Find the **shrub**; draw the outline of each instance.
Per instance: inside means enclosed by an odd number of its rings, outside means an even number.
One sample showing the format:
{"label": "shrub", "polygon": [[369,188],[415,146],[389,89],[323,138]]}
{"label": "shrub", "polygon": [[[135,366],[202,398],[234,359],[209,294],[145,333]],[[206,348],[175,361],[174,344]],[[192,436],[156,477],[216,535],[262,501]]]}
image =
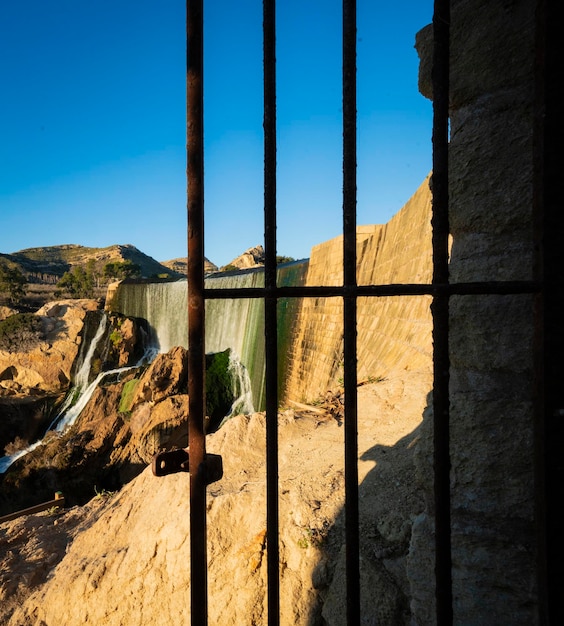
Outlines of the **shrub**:
{"label": "shrub", "polygon": [[6,293],[10,302],[15,305],[22,300],[26,293],[28,281],[21,271],[15,266],[11,266],[3,263],[0,267],[0,293]]}
{"label": "shrub", "polygon": [[0,349],[11,352],[18,351],[29,351],[39,344],[43,338],[42,326],[41,319],[33,313],[23,313],[10,316],[0,323]]}

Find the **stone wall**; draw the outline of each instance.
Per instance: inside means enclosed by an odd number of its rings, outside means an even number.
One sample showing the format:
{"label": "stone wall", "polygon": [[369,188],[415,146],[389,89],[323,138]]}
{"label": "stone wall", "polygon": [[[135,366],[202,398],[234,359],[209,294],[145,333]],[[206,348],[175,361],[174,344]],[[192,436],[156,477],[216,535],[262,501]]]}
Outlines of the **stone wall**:
{"label": "stone wall", "polygon": [[[431,332],[430,299],[425,296],[410,297],[363,297],[358,300],[357,325],[358,381],[386,377],[395,372],[429,369],[431,365]],[[431,251],[431,194],[427,178],[402,209],[386,225],[362,226],[357,229],[357,280],[359,285],[398,283],[430,283],[432,274]],[[339,385],[343,373],[342,362],[343,340],[343,305],[341,297],[327,298],[309,298],[302,301],[295,328],[285,399],[296,401],[313,401],[328,389]],[[306,283],[309,286],[334,286],[342,284],[343,241],[341,236],[312,248]]]}
{"label": "stone wall", "polygon": [[[453,608],[456,624],[521,624],[529,626],[540,623],[537,578],[538,556],[536,543],[534,445],[534,358],[533,331],[535,324],[532,296],[475,295],[450,298],[450,432]],[[450,228],[453,239],[450,272],[451,282],[533,279],[533,138],[535,3],[519,0],[508,2],[453,0],[451,16],[451,65],[449,177]],[[433,553],[433,481],[428,461],[420,464],[422,485],[428,497],[427,513],[416,522],[412,538],[412,563],[408,573],[412,584],[412,612],[417,624],[434,624]],[[430,457],[432,448],[431,420],[425,420],[420,455],[422,461]],[[430,49],[418,39],[419,54],[430,54]],[[428,76],[422,78],[423,91],[430,95]]]}

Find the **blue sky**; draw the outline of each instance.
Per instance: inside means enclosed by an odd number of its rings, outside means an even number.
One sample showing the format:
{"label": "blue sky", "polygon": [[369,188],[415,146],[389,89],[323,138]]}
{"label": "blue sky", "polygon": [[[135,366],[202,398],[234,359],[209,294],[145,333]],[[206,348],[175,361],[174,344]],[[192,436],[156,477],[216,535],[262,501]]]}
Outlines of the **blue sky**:
{"label": "blue sky", "polygon": [[[0,2],[0,172],[0,252],[8,253],[31,247],[73,243],[96,247],[130,243],[159,261],[186,255],[185,112],[185,5],[183,0],[20,0]],[[277,9],[278,171],[278,254],[307,258],[312,246],[341,233],[341,9],[339,0],[279,0]],[[263,243],[262,4],[259,0],[205,0],[205,165],[206,257],[221,266],[251,246]],[[431,103],[417,93],[418,59],[414,47],[415,33],[432,20],[432,0],[408,0],[398,3],[358,0],[358,224],[384,223],[403,206],[431,169]]]}

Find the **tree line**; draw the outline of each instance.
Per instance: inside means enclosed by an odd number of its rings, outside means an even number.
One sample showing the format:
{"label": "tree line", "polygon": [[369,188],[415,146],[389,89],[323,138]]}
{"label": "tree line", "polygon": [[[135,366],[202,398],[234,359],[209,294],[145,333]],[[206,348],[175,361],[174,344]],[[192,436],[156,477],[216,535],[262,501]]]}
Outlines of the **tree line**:
{"label": "tree line", "polygon": [[[77,265],[64,273],[57,283],[55,293],[55,297],[67,296],[71,298],[88,298],[93,297],[96,288],[106,283],[127,278],[133,278],[141,276],[141,267],[130,260],[109,262],[104,265],[101,271],[96,267],[95,261],[91,258],[85,267]],[[28,280],[16,264],[2,263],[0,267],[0,291],[11,305],[16,305],[21,302],[27,292]]]}

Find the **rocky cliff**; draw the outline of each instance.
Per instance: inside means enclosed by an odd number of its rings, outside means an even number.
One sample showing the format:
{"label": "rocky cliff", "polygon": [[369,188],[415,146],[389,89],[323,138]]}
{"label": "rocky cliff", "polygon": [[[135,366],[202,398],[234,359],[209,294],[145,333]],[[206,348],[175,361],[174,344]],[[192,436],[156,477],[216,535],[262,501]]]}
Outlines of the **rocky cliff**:
{"label": "rocky cliff", "polygon": [[[105,625],[170,624],[189,623],[189,551],[188,474],[178,474],[156,479],[148,467],[117,494],[102,493],[87,505],[61,513],[45,513],[1,524],[0,617],[2,623],[24,626],[92,623]],[[344,623],[343,428],[338,420],[319,409],[308,412],[288,410],[280,413],[281,624],[306,625],[322,622],[334,626]],[[411,525],[424,505],[417,491],[413,449],[423,417],[429,374],[411,373],[405,379],[393,378],[359,388],[362,567],[363,610],[368,618],[387,624],[405,623],[409,614],[409,587],[405,573]],[[233,418],[218,432],[208,436],[208,450],[223,456],[224,478],[208,488],[210,623],[223,625],[266,624],[265,476],[264,471],[265,426],[263,413]],[[33,547],[21,538],[34,534]]]}
{"label": "rocky cliff", "polygon": [[33,316],[37,321],[34,331],[27,331],[25,337],[19,336],[14,347],[3,343],[0,352],[0,410],[2,418],[0,422],[0,450],[16,439],[28,444],[45,431],[52,406],[68,390],[73,371],[82,342],[85,320],[88,314],[97,311],[98,303],[93,300],[66,300],[46,305]]}
{"label": "rocky cliff", "polygon": [[226,266],[221,269],[248,269],[264,266],[265,255],[263,245],[259,245],[250,248],[234,259]]}
{"label": "rocky cliff", "polygon": [[[180,275],[185,276],[187,275],[187,256],[182,258],[178,258],[166,261],[161,261],[161,264],[175,272]],[[206,274],[214,272],[218,270],[217,266],[206,258],[204,258],[204,273]]]}
{"label": "rocky cliff", "polygon": [[67,390],[71,377],[71,372],[76,359],[82,339],[82,333],[87,313],[98,310],[98,303],[93,300],[64,300],[47,304],[35,314],[41,326],[32,342],[28,344],[28,349],[20,351],[16,345],[13,349],[0,349],[0,380],[1,396],[55,393]]}
{"label": "rocky cliff", "polygon": [[31,248],[8,254],[0,254],[0,258],[4,258],[17,265],[34,282],[55,282],[67,271],[76,266],[86,267],[89,262],[93,262],[97,269],[102,270],[104,265],[111,262],[118,262],[131,261],[139,266],[142,275],[147,277],[164,273],[175,273],[174,271],[143,253],[134,246],[130,244],[121,245],[117,244],[103,248],[94,248],[73,244],[65,245]]}

